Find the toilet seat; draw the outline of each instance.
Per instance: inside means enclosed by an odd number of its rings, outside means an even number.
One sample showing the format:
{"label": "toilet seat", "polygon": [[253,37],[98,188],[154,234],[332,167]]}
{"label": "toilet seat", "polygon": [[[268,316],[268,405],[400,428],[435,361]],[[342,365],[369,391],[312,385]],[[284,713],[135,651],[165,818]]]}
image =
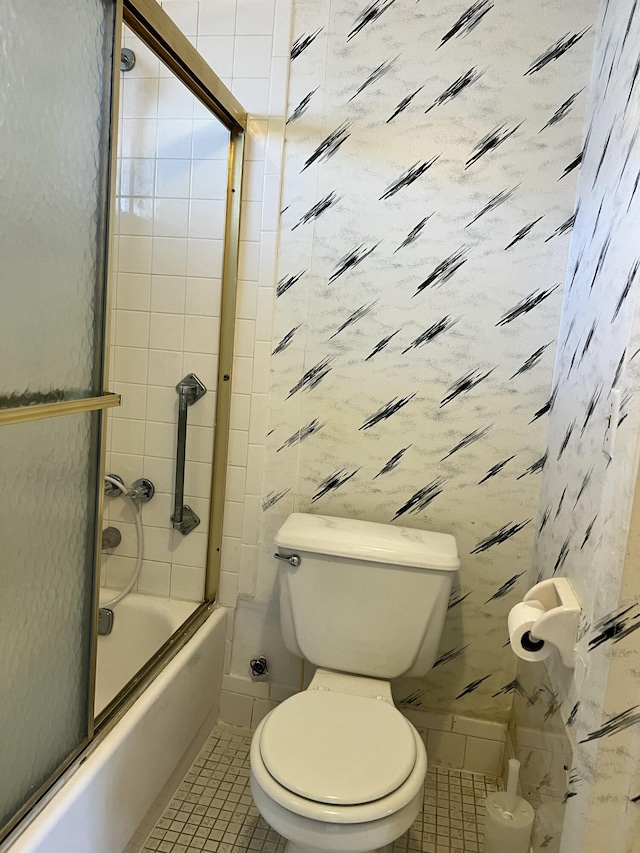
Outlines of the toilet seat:
{"label": "toilet seat", "polygon": [[399,788],[407,781],[415,767],[418,752],[413,728],[394,706],[383,699],[314,688],[295,695],[272,711],[265,719],[259,739],[260,756],[266,769],[275,781],[293,794],[315,803],[342,806],[357,806],[380,800]]}
{"label": "toilet seat", "polygon": [[260,811],[265,817],[265,808],[271,816],[272,809],[270,804],[283,815],[291,815],[288,821],[310,820],[314,823],[352,825],[378,822],[401,812],[414,800],[421,801],[427,767],[426,750],[418,732],[411,726],[416,748],[416,762],[410,775],[403,785],[385,797],[369,803],[345,806],[315,802],[293,793],[278,782],[268,771],[262,759],[259,743],[269,715],[259,723],[253,737],[250,750],[251,784],[253,795]]}

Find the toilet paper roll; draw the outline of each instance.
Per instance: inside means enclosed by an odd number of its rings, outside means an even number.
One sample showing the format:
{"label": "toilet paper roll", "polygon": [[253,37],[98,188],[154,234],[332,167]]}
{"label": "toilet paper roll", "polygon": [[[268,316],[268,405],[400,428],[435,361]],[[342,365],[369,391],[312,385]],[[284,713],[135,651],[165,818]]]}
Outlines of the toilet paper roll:
{"label": "toilet paper roll", "polygon": [[529,661],[540,661],[546,659],[553,650],[548,643],[537,641],[531,637],[531,630],[538,618],[547,611],[539,601],[520,602],[513,607],[508,616],[508,628],[510,643],[514,652],[519,658]]}

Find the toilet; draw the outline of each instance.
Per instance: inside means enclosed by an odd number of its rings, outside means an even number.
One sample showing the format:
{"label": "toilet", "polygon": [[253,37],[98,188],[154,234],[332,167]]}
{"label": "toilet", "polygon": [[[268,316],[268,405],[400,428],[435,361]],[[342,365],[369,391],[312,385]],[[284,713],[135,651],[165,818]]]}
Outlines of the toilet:
{"label": "toilet", "polygon": [[255,731],[250,749],[251,789],[257,808],[266,821],[288,841],[287,853],[331,851],[338,853],[364,853],[387,846],[409,829],[420,811],[427,765],[426,747],[414,727],[394,706],[389,679],[424,676],[435,662],[446,613],[453,577],[460,565],[454,536],[369,522],[299,513],[291,514],[276,534],[282,636],[288,650],[318,667],[308,688],[281,703],[264,718]]}

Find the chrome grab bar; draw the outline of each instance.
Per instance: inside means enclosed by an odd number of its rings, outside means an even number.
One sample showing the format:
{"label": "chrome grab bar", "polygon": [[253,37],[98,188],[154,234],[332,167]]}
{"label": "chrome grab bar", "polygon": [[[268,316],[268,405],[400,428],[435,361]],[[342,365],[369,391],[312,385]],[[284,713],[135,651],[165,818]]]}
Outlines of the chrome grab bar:
{"label": "chrome grab bar", "polygon": [[206,393],[207,389],[194,373],[190,373],[175,387],[179,397],[176,461],[174,508],[171,518],[173,528],[180,531],[183,535],[187,535],[200,524],[200,519],[197,515],[189,506],[184,504],[184,487],[186,456],[187,413],[188,407],[195,403]]}

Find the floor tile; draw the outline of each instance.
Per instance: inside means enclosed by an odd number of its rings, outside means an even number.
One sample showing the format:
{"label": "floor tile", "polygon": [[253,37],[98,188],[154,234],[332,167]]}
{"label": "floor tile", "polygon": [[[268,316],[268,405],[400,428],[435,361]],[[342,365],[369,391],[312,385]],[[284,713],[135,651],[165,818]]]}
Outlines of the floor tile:
{"label": "floor tile", "polygon": [[[139,852],[154,851],[161,853],[284,853],[286,841],[263,820],[252,800],[249,782],[249,754],[251,731],[219,723],[213,729],[207,741]],[[422,809],[412,828],[392,845],[392,853],[478,853],[482,850],[484,823],[484,801],[488,793],[501,789],[501,780],[483,775],[430,765],[427,775]]]}

